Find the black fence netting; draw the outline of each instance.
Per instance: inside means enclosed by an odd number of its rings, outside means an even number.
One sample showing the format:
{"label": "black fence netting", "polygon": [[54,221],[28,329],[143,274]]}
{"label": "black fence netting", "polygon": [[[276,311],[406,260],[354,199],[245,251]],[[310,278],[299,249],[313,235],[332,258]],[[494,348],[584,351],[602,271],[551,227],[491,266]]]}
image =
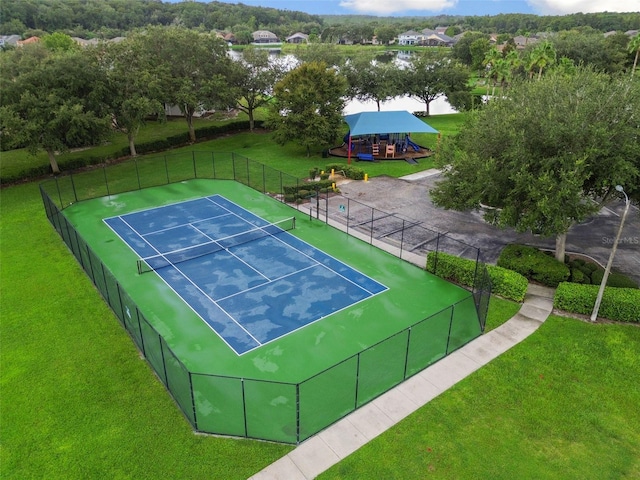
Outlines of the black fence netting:
{"label": "black fence netting", "polygon": [[[58,176],[41,184],[40,189],[47,217],[115,314],[195,430],[210,433],[268,440],[296,444],[306,439],[475,338],[484,328],[492,284],[478,249],[427,227],[417,220],[382,211],[338,194],[327,183],[314,185],[233,153],[193,152],[149,157],[101,166],[87,171]],[[63,214],[63,210],[77,202],[192,179],[235,180],[307,214],[313,220],[319,220],[421,267],[425,269],[428,254],[437,256],[442,251],[477,262],[474,282],[468,297],[313,376],[298,383],[275,382],[191,372],[171,349],[164,338],[144,315],[116,278]],[[478,318],[479,325],[468,325],[471,317]]]}

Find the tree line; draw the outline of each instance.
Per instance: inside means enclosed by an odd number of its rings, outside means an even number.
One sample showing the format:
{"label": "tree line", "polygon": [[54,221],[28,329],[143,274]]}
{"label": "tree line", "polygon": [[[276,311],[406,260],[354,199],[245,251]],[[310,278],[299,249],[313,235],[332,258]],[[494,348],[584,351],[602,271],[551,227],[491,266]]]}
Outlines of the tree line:
{"label": "tree line", "polygon": [[375,17],[360,15],[320,16],[296,11],[218,2],[190,2],[168,3],[155,0],[102,0],[98,2],[87,0],[0,0],[2,15],[0,34],[40,35],[57,31],[84,38],[112,38],[125,35],[130,31],[149,26],[180,26],[209,32],[213,30],[230,32],[243,41],[250,42],[250,33],[259,29],[270,30],[282,39],[298,31],[333,42],[338,40],[358,42],[371,39],[374,35],[392,39],[400,33],[409,30],[433,29],[440,25],[449,27],[447,34],[451,36],[468,31],[522,35],[578,29],[589,29],[603,33],[611,31],[623,32],[640,29],[640,12],[621,13],[609,12],[583,14],[579,13],[561,16],[540,16],[529,14],[501,14],[493,16],[460,16],[442,15],[426,17]]}
{"label": "tree line", "polygon": [[294,141],[308,148],[326,149],[339,137],[344,102],[350,98],[380,102],[403,95],[411,95],[423,101],[427,114],[430,102],[445,94],[453,105],[462,110],[471,105],[468,68],[436,51],[427,51],[408,66],[380,62],[367,55],[352,59],[344,58],[335,45],[313,44],[297,50],[296,64],[288,64],[271,58],[266,50],[247,48],[236,61],[231,58],[226,44],[214,35],[178,27],[152,27],[142,32],[133,34],[118,42],[102,42],[95,46],[80,47],[69,36],[59,33],[48,35],[39,43],[0,52],[0,86],[3,92],[0,102],[0,131],[4,148],[26,147],[32,152],[46,150],[54,173],[59,171],[55,155],[73,148],[99,144],[116,130],[128,136],[131,156],[136,156],[135,140],[140,127],[151,117],[163,118],[166,106],[177,106],[186,120],[191,141],[195,141],[193,118],[199,111],[209,109],[223,110],[233,108],[245,112],[253,130],[255,111],[266,106],[271,110],[268,124],[281,142]]}

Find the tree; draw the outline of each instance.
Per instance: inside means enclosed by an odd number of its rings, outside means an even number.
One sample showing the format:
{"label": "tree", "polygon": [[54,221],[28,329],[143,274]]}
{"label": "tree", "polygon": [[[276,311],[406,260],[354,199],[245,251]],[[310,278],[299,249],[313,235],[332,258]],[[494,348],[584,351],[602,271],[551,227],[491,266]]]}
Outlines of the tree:
{"label": "tree", "polygon": [[49,35],[45,35],[42,39],[42,42],[45,47],[50,50],[55,51],[66,51],[75,49],[79,49],[79,46],[70,36],[60,32],[55,32]]}
{"label": "tree", "polygon": [[633,77],[638,63],[638,59],[640,55],[640,34],[638,34],[630,39],[628,46],[629,53],[634,54],[635,52],[634,60],[632,68],[631,76]]}
{"label": "tree", "polygon": [[270,106],[268,125],[274,129],[274,138],[281,146],[292,140],[305,147],[309,157],[312,146],[328,147],[338,136],[343,123],[342,114],[346,89],[346,80],[333,68],[322,62],[309,62],[301,65],[290,72],[276,84],[274,101]]}
{"label": "tree", "polygon": [[141,126],[145,124],[146,119],[153,115],[164,116],[164,107],[162,101],[162,85],[159,80],[159,76],[154,74],[155,66],[149,63],[149,57],[145,51],[145,38],[139,35],[134,35],[120,42],[114,43],[105,43],[89,51],[94,53],[101,63],[108,82],[108,93],[106,99],[110,106],[114,128],[127,135],[129,146],[130,156],[137,156],[135,140]]}
{"label": "tree", "polygon": [[0,136],[8,139],[13,146],[25,145],[30,153],[35,154],[39,150],[46,150],[54,174],[60,171],[55,155],[71,148],[94,145],[107,138],[111,132],[109,115],[103,99],[105,90],[105,80],[96,62],[83,51],[50,52],[40,45],[31,45],[2,53],[0,57],[0,69],[3,73],[0,79],[0,89],[3,93],[0,99]]}
{"label": "tree", "polygon": [[378,42],[383,43],[381,44],[388,45],[396,36],[396,30],[390,25],[381,25],[376,30],[376,35]]}
{"label": "tree", "polygon": [[[479,57],[477,52],[472,51],[471,45],[478,39],[489,39],[489,35],[479,32],[467,31],[457,43],[452,47],[452,57],[458,60],[463,64],[471,67],[475,61],[484,57],[484,53]],[[483,42],[477,44],[474,48],[475,51],[480,45],[484,50],[488,44]]]}
{"label": "tree", "polygon": [[385,63],[373,61],[366,57],[355,57],[344,66],[343,72],[348,81],[349,87],[349,97],[357,99],[364,102],[369,101],[376,101],[378,111],[380,111],[381,103],[402,94],[402,88],[399,69],[394,63]]}
{"label": "tree", "polygon": [[598,211],[617,183],[623,185],[631,197],[640,198],[640,140],[637,126],[640,109],[640,86],[637,82],[616,78],[584,68],[578,68],[575,75],[568,77],[552,70],[539,81],[521,81],[513,84],[505,96],[495,99],[480,110],[474,112],[456,137],[444,140],[437,160],[445,169],[444,178],[431,192],[434,202],[443,207],[459,210],[476,209],[484,211],[485,219],[500,227],[512,227],[521,232],[530,231],[537,234],[556,237],[556,258],[564,260],[566,234],[570,228]]}
{"label": "tree", "polygon": [[271,98],[275,83],[283,76],[286,69],[285,65],[278,61],[270,59],[268,51],[254,48],[243,49],[242,58],[235,62],[233,72],[230,76],[232,83],[237,88],[236,106],[249,116],[250,130],[254,130],[254,112],[259,108],[267,104]]}
{"label": "tree", "polygon": [[144,35],[145,50],[149,56],[149,63],[155,65],[154,75],[157,75],[163,86],[165,102],[169,104],[179,106],[187,123],[191,142],[196,141],[193,123],[194,116],[200,108],[226,108],[235,105],[235,89],[227,80],[227,74],[232,67],[231,60],[227,55],[227,46],[222,40],[208,34],[202,34],[194,31],[176,27],[168,28],[148,28]]}
{"label": "tree", "polygon": [[541,77],[544,69],[551,66],[555,63],[557,56],[554,46],[550,41],[543,41],[536,44],[532,51],[532,57],[531,59],[533,63],[538,69],[538,81]]}
{"label": "tree", "polygon": [[431,102],[442,96],[453,96],[460,98],[470,91],[468,70],[460,64],[450,59],[433,60],[427,56],[417,56],[404,73],[406,94],[424,101],[426,116],[430,115],[429,108]]}
{"label": "tree", "polygon": [[499,70],[499,64],[503,59],[501,52],[495,47],[491,47],[485,54],[482,64],[486,69],[487,85],[487,95],[489,95],[489,87],[490,83],[489,80],[491,80],[493,84],[493,88],[492,95],[495,94],[495,86],[497,82]]}

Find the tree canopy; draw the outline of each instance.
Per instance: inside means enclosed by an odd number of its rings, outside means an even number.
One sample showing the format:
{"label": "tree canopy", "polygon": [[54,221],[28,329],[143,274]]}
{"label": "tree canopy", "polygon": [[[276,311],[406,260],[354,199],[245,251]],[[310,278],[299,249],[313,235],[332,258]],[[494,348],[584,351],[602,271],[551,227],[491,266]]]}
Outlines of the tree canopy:
{"label": "tree canopy", "polygon": [[574,75],[566,75],[560,69],[549,72],[539,80],[516,82],[502,97],[494,99],[480,110],[470,114],[468,120],[457,136],[444,140],[437,160],[445,169],[444,178],[431,193],[435,203],[443,207],[459,210],[478,209],[484,212],[487,220],[500,227],[512,227],[519,231],[531,231],[537,234],[556,237],[556,256],[563,259],[566,234],[572,226],[598,211],[617,185],[622,185],[631,198],[640,199],[640,84],[627,78],[613,77],[585,68],[578,68]]}
{"label": "tree canopy", "polygon": [[110,130],[109,112],[103,99],[106,87],[99,65],[83,52],[75,50],[51,51],[40,45],[32,45],[0,55],[0,70],[4,73],[0,77],[0,135],[16,145],[25,145],[32,154],[42,149],[47,152],[53,172],[60,172],[55,154],[77,147],[93,145],[108,137]]}
{"label": "tree canopy", "polygon": [[306,147],[308,157],[312,147],[326,148],[336,139],[343,124],[342,113],[344,106],[344,96],[347,86],[346,80],[332,67],[328,67],[324,62],[308,62],[301,65],[290,72],[276,84],[274,100],[270,105],[268,124],[274,129],[274,137],[278,143],[283,144],[292,141]]}

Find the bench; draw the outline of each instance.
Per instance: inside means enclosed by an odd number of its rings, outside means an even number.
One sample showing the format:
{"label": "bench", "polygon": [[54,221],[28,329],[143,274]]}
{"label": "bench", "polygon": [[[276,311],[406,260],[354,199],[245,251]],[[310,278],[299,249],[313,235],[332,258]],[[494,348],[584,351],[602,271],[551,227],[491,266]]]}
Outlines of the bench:
{"label": "bench", "polygon": [[357,155],[358,160],[365,161],[373,161],[375,160],[373,154],[359,153]]}

